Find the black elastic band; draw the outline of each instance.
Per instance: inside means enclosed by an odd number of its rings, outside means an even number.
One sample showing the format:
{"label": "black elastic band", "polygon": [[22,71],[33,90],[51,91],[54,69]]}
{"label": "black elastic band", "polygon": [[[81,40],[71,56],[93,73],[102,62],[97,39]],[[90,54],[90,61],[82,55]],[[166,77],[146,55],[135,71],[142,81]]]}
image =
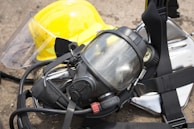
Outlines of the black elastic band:
{"label": "black elastic band", "polygon": [[48,65],[46,65],[48,66],[44,68],[43,71],[44,74],[51,70],[53,68],[62,63],[73,56],[75,56],[71,54],[75,54],[76,55],[83,49],[84,45],[81,45],[72,51],[73,53],[70,52],[63,55],[59,57],[54,61]]}
{"label": "black elastic band", "polygon": [[46,65],[48,66],[44,68],[43,71],[44,75],[46,73],[56,66],[60,64],[71,57],[72,57],[71,53],[68,53],[64,54],[64,55],[59,57],[54,61],[48,65]]}

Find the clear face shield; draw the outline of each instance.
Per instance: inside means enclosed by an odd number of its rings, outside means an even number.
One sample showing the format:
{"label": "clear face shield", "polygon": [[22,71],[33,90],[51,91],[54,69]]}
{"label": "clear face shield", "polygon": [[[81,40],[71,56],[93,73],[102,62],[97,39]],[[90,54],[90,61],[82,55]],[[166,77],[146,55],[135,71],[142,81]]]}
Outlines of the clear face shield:
{"label": "clear face shield", "polygon": [[[55,55],[54,52],[54,45],[53,45],[53,50],[48,50],[52,48],[48,47],[48,43],[50,46],[50,43],[54,43],[55,39],[55,36],[38,23],[33,17],[30,17],[24,21],[18,28],[15,32],[7,42],[6,45],[1,52],[1,63],[2,63],[7,67],[13,69],[17,69],[24,68],[28,67],[38,60],[39,60],[39,56],[41,56],[45,54],[44,50]],[[39,41],[39,44],[35,43]]]}
{"label": "clear face shield", "polygon": [[128,42],[116,35],[109,33],[105,33],[96,39],[86,48],[85,52],[82,56],[94,73],[98,74],[98,75],[103,81],[103,82],[109,86],[113,87],[118,90],[122,90],[128,86],[137,76],[140,71],[141,71],[141,64],[139,60],[138,56],[135,51],[129,44]]}

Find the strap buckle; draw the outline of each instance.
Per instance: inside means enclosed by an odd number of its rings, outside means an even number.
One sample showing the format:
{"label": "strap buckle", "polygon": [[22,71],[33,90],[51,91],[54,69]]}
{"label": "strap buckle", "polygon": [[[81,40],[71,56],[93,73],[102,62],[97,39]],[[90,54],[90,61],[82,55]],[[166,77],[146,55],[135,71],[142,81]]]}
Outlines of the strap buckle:
{"label": "strap buckle", "polygon": [[186,120],[184,116],[182,116],[182,117],[171,120],[167,120],[166,116],[164,115],[163,114],[163,119],[165,123],[169,124],[172,128],[184,126],[182,125],[186,124]]}

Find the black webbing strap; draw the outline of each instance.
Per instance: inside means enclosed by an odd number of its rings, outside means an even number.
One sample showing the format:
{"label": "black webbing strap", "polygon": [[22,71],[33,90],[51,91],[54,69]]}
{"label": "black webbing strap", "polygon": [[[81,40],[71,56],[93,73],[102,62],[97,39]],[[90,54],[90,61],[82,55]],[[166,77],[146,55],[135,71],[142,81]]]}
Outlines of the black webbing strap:
{"label": "black webbing strap", "polygon": [[181,16],[180,15],[178,11],[177,11],[179,7],[178,1],[176,0],[169,0],[168,7],[168,16],[172,18],[176,18]]}
{"label": "black webbing strap", "polygon": [[110,122],[100,119],[85,119],[83,123],[82,122],[82,127],[79,129],[172,129],[172,127],[165,123],[138,123],[132,122],[134,123],[128,122]]}
{"label": "black webbing strap", "polygon": [[185,128],[194,128],[194,123],[188,123],[183,126]]}
{"label": "black webbing strap", "polygon": [[183,125],[186,124],[186,121],[181,109],[177,95],[176,89],[172,91],[163,93],[160,95],[162,102],[161,101],[162,105],[162,109],[163,117],[164,121],[170,125],[174,128],[176,127],[181,128],[182,128]]}
{"label": "black webbing strap", "polygon": [[67,113],[66,113],[63,125],[63,128],[61,129],[69,129],[71,124],[71,123],[74,113],[76,105],[74,102],[70,101],[69,102],[67,109]]}
{"label": "black webbing strap", "polygon": [[[160,59],[157,70],[157,77],[159,77],[167,74],[172,73],[172,69],[169,54],[167,42],[167,30],[166,26],[167,16],[167,0],[150,0],[147,10],[143,13],[142,18],[146,26],[147,31],[150,33],[151,38],[151,42],[154,47],[158,52],[160,57]],[[160,93],[161,103],[162,107],[162,111],[164,118],[165,122],[169,124],[173,127],[176,127],[184,124],[186,121],[182,112],[179,102],[176,90],[171,90],[171,91]],[[159,85],[163,87],[165,84],[161,82]],[[167,82],[167,86],[165,86],[165,87],[169,86]]]}
{"label": "black webbing strap", "polygon": [[144,80],[141,82],[145,85],[136,86],[137,90],[139,90],[142,92],[138,92],[142,95],[151,92],[155,92],[162,93],[174,90],[177,88],[184,86],[188,84],[190,84],[194,82],[194,67],[187,67],[189,68],[184,68],[175,72],[158,77],[145,80]]}

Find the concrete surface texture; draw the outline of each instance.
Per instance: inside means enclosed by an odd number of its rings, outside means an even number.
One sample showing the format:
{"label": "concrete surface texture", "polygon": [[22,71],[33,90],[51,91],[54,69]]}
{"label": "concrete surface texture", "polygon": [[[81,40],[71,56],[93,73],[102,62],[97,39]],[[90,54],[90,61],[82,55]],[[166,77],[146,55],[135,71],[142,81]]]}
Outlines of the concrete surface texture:
{"label": "concrete surface texture", "polygon": [[[53,0],[31,0],[33,1],[25,0],[0,0],[0,48],[2,52],[4,46],[11,35],[16,29],[23,20],[28,16],[30,12],[36,12],[38,11],[50,3],[55,1]],[[89,0],[96,8],[99,12],[105,22],[112,25],[117,26],[127,26],[131,28],[135,28],[137,24],[141,22],[141,15],[144,10],[144,0]],[[10,114],[15,110],[16,106],[16,100],[18,88],[18,84],[8,81],[2,80],[0,87],[0,129],[9,129],[9,124],[8,122]],[[151,122],[156,121],[160,122],[161,120],[159,116],[155,116],[146,112],[129,105],[126,105],[121,111],[110,116],[108,119],[112,121],[126,121]],[[179,11],[181,14],[181,18],[174,19],[176,23],[182,27],[186,32],[190,33],[194,31],[194,0],[178,0],[180,5]],[[43,116],[32,113],[30,116],[30,118],[34,124],[35,128],[40,129],[44,129],[48,128],[53,129],[57,129],[61,127],[63,122],[63,116]],[[194,97],[192,93],[188,106],[184,110],[185,114],[188,121],[194,121]],[[7,72],[13,75],[21,77],[23,71],[13,70],[8,69],[1,64],[0,66],[0,70]],[[74,122],[73,125],[80,123]]]}

